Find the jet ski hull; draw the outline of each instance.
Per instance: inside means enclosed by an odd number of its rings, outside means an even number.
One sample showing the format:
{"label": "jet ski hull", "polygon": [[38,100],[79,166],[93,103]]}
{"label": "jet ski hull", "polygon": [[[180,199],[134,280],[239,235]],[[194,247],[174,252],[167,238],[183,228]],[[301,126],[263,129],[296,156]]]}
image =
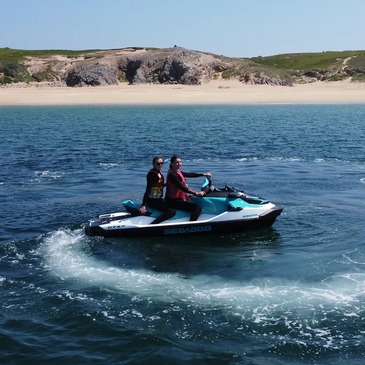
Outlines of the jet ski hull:
{"label": "jet ski hull", "polygon": [[129,215],[117,220],[108,220],[97,218],[89,220],[86,225],[85,230],[88,235],[93,236],[116,237],[171,236],[205,235],[235,233],[272,226],[277,218],[282,212],[282,208],[273,207],[263,214],[249,218],[238,218],[230,220],[203,220],[194,222],[190,222],[150,224],[130,224],[131,219],[133,222],[133,216]]}
{"label": "jet ski hull", "polygon": [[211,180],[206,180],[202,187],[206,194],[203,199],[192,195],[190,199],[201,206],[202,212],[197,221],[189,221],[190,213],[177,210],[175,216],[168,220],[158,224],[150,224],[162,213],[157,211],[150,211],[145,216],[139,213],[140,204],[135,204],[129,199],[122,202],[126,212],[103,214],[86,222],[85,231],[89,236],[122,237],[161,236],[180,236],[237,233],[249,230],[272,226],[283,210],[271,202],[255,196],[248,196],[244,192],[228,186],[218,189],[211,184]]}

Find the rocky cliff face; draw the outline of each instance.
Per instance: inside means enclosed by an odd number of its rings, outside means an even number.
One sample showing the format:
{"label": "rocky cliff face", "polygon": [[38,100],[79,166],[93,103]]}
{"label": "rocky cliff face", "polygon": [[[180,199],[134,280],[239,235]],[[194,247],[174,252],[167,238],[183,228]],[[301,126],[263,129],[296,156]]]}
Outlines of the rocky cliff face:
{"label": "rocky cliff face", "polygon": [[[220,77],[223,72],[232,70],[237,64],[236,60],[233,64],[228,59],[224,61],[212,55],[200,52],[193,51],[178,47],[168,49],[137,52],[136,54],[125,54],[117,56],[112,63],[109,57],[96,63],[90,63],[86,65],[76,66],[67,72],[66,81],[67,86],[91,86],[111,84],[117,83],[118,74],[131,84],[156,83],[163,84],[174,84],[197,85],[210,82],[212,79]],[[247,70],[237,78],[243,83],[252,84],[264,84],[286,86],[291,86],[292,82],[273,76],[269,76],[263,72],[254,72],[247,66]],[[240,60],[238,64],[244,64],[248,61]],[[99,62],[107,62],[109,65],[103,65]]]}
{"label": "rocky cliff face", "polygon": [[126,79],[130,84],[153,83],[167,83],[195,85],[210,81],[215,73],[223,71],[229,68],[228,64],[210,55],[176,47],[168,50],[138,52],[137,54],[124,54],[115,56],[113,60],[109,57],[102,59],[97,62],[92,62],[85,64],[85,61],[73,67],[65,73],[65,79],[67,86],[88,86],[109,85],[118,83],[118,73],[122,79]]}
{"label": "rocky cliff face", "polygon": [[[54,56],[49,59],[30,59],[26,64],[29,74],[38,81],[42,75],[43,81],[54,82],[63,82],[68,86],[73,87],[113,85],[119,82],[128,82],[132,84],[150,83],[169,84],[199,85],[220,77],[224,72],[228,72],[236,66],[228,59],[221,59],[216,56],[175,46],[174,48],[153,50],[139,49],[128,49],[96,52],[77,57]],[[237,78],[244,83],[261,84],[286,85],[285,81],[262,74],[258,75],[249,72],[243,76]],[[239,62],[247,62],[243,60]]]}
{"label": "rocky cliff face", "polygon": [[210,55],[181,48],[176,47],[170,50],[151,53],[147,52],[144,54],[133,57],[127,57],[119,62],[119,68],[124,73],[126,78],[131,84],[148,83],[162,83],[196,85],[210,81],[215,74],[223,71],[229,69],[230,65]]}
{"label": "rocky cliff face", "polygon": [[117,71],[116,69],[110,66],[102,64],[97,63],[95,64],[91,63],[78,67],[76,67],[68,72],[65,79],[66,85],[71,87],[78,86],[103,86],[107,85],[118,84]]}

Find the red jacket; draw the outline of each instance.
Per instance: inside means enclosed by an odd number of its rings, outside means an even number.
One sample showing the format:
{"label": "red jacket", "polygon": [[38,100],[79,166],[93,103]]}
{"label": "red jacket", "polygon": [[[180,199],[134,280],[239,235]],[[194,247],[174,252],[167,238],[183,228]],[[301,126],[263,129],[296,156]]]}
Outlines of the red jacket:
{"label": "red jacket", "polygon": [[[182,172],[179,170],[173,171],[175,170],[170,169],[168,172],[167,176],[166,193],[166,198],[171,199],[180,199],[185,201],[189,201],[190,200],[188,194],[188,193],[193,194],[194,192],[188,188],[185,178]],[[172,173],[175,173],[179,178],[181,184],[177,185],[171,182],[171,180],[168,176]],[[201,175],[199,174],[191,174],[195,176],[196,175]]]}

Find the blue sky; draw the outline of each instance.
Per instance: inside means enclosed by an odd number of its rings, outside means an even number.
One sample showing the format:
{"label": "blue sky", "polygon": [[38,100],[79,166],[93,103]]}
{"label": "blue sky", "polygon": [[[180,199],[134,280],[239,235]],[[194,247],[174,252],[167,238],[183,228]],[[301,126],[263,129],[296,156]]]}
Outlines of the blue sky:
{"label": "blue sky", "polygon": [[253,57],[298,52],[312,52],[354,50],[365,50],[365,0],[359,0],[230,0],[57,0],[0,0],[0,48],[5,47],[21,49],[64,49],[77,50],[122,48],[131,46],[164,48],[176,45],[192,49],[233,57]]}

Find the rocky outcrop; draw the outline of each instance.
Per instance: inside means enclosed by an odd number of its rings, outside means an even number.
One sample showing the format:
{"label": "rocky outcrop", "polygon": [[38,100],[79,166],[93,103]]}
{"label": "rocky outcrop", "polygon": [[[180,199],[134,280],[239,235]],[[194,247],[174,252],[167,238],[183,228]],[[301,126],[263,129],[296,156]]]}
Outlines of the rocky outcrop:
{"label": "rocky outcrop", "polygon": [[119,68],[121,72],[125,75],[125,79],[131,84],[152,83],[158,82],[158,77],[159,71],[163,64],[163,59],[157,55],[152,53],[150,54],[143,54],[131,58],[127,57],[120,60],[119,64]]}
{"label": "rocky outcrop", "polygon": [[264,85],[283,86],[293,86],[293,83],[290,81],[268,76],[263,73],[256,74],[252,72],[250,72],[245,74],[241,79],[240,77],[240,81],[246,84],[257,85]]}
{"label": "rocky outcrop", "polygon": [[134,54],[126,53],[107,58],[107,65],[100,62],[88,62],[84,60],[66,71],[64,79],[67,86],[95,86],[117,84],[119,75],[131,84],[154,83],[159,83],[195,85],[208,82],[218,73],[223,71],[229,69],[230,65],[211,55],[178,47],[168,49],[147,51]]}
{"label": "rocky outcrop", "polygon": [[[163,66],[158,78],[160,83],[178,83],[192,85],[201,84],[203,75],[199,71],[199,66],[195,65],[191,62],[182,60],[181,57],[172,56],[167,58],[166,58]],[[191,65],[188,64],[191,63]]]}
{"label": "rocky outcrop", "polygon": [[82,66],[73,68],[71,71],[69,71],[65,80],[67,86],[73,87],[76,86],[101,86],[117,84],[118,83],[117,70],[116,68],[103,64],[96,63],[96,64],[90,63],[92,64],[86,64]]}
{"label": "rocky outcrop", "polygon": [[177,47],[163,51],[143,54],[135,57],[121,60],[119,66],[121,70],[130,84],[149,83],[160,83],[196,85],[210,81],[215,73],[229,69],[230,65],[210,55]]}

